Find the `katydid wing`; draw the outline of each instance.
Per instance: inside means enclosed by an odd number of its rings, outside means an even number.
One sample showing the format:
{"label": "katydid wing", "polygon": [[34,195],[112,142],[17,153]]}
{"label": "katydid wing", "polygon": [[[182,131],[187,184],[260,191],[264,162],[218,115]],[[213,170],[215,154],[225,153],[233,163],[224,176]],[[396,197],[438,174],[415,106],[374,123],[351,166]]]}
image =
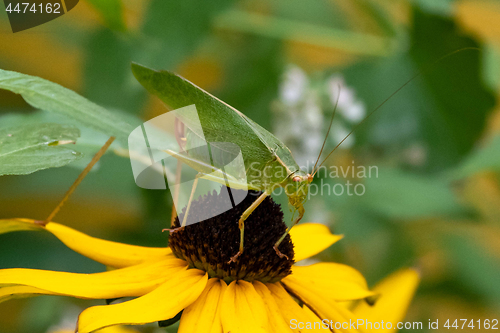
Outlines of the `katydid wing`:
{"label": "katydid wing", "polygon": [[[233,257],[232,262],[243,252],[244,227],[244,221],[266,196],[270,195],[275,188],[280,186],[284,188],[291,206],[298,210],[299,214],[292,226],[299,222],[304,214],[303,205],[306,201],[309,185],[312,180],[311,176],[300,169],[288,148],[272,134],[234,108],[225,103],[188,81],[168,71],[156,71],[137,64],[132,64],[132,70],[137,80],[151,93],[157,96],[171,109],[177,109],[194,104],[197,110],[203,133],[196,133],[197,129],[192,126],[193,134],[203,136],[208,143],[227,142],[235,143],[240,147],[244,161],[247,179],[249,179],[249,188],[263,191],[262,195],[243,213],[239,221],[241,233],[239,252]],[[185,158],[175,155],[196,170],[203,173],[211,162],[200,160],[198,164],[195,157]],[[279,243],[286,237],[286,233],[275,245],[276,252],[281,255],[278,249]],[[183,119],[184,123],[189,127],[191,119]],[[265,167],[272,172],[264,172]]]}
{"label": "katydid wing", "polygon": [[[375,108],[345,136],[333,150],[318,164],[333,122],[336,106],[324,141],[311,175],[300,170],[289,149],[273,135],[235,109],[186,80],[168,71],[156,71],[137,64],[132,64],[132,71],[140,83],[151,93],[156,95],[171,108],[178,108],[195,103],[200,109],[199,117],[208,142],[234,142],[240,147],[243,155],[247,175],[250,180],[250,187],[264,192],[242,215],[239,222],[241,232],[240,245],[240,250],[231,260],[235,260],[243,250],[244,221],[251,213],[272,191],[276,187],[283,187],[290,203],[299,213],[293,224],[277,242],[274,247],[278,255],[282,255],[277,247],[293,226],[300,221],[304,214],[303,205],[307,197],[309,186],[318,170],[338,147],[364,122],[389,100],[411,82],[425,72],[430,70],[438,63],[449,57],[466,50],[480,50],[474,47],[465,47],[451,52],[434,61],[411,77]],[[192,158],[184,160],[192,167],[202,172],[209,161],[198,161]],[[274,171],[285,171],[284,175],[279,177],[272,176],[284,173],[272,173],[270,177],[265,177],[263,170],[268,166]],[[250,168],[253,163],[257,163],[257,168]],[[251,173],[256,170],[257,176]],[[215,181],[221,182],[222,177]],[[259,178],[263,173],[264,177]]]}

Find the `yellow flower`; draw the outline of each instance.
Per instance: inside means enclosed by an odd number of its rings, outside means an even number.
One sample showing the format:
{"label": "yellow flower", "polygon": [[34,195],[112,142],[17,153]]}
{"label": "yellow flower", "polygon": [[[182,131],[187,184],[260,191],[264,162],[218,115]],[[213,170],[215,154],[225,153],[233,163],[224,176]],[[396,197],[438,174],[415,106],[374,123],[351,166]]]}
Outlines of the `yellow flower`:
{"label": "yellow flower", "polygon": [[[136,298],[122,303],[90,307],[80,314],[77,326],[78,333],[89,333],[109,326],[125,324],[142,324],[171,319],[181,313],[179,333],[214,332],[248,333],[265,332],[325,332],[325,328],[301,329],[297,323],[318,323],[323,319],[334,322],[356,321],[356,315],[339,303],[373,297],[377,294],[369,290],[363,276],[354,268],[338,263],[320,263],[308,266],[295,266],[293,262],[308,258],[327,248],[343,237],[331,234],[325,225],[307,223],[295,227],[279,248],[288,258],[277,256],[271,246],[286,228],[280,208],[269,197],[246,221],[245,250],[236,263],[228,263],[230,257],[237,251],[239,233],[236,219],[245,208],[245,201],[234,209],[203,222],[188,226],[171,234],[169,248],[150,248],[123,244],[94,238],[52,221],[44,226],[33,220],[23,219],[0,220],[0,233],[17,230],[45,230],[52,233],[67,246],[77,252],[114,269],[103,273],[83,274],[27,269],[0,269],[0,301],[15,297],[38,295],[61,295],[90,299],[111,299],[131,296]],[[209,195],[193,203],[190,214],[209,209],[216,199],[216,195]],[[345,332],[359,332],[349,327],[338,331]]]}

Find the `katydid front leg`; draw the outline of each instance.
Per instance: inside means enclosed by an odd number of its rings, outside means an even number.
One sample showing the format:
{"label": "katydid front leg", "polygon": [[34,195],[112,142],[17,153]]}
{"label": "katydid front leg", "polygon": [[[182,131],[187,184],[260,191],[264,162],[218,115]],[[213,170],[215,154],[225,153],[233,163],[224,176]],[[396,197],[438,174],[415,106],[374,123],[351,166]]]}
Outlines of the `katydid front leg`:
{"label": "katydid front leg", "polygon": [[229,260],[228,265],[232,262],[236,262],[237,258],[243,253],[244,247],[244,222],[250,215],[263,201],[266,197],[270,195],[269,193],[265,192],[263,192],[242,214],[239,220],[238,225],[240,232],[240,240],[239,251]]}
{"label": "katydid front leg", "polygon": [[[168,230],[171,232],[180,229],[178,228],[173,228],[173,224],[176,216],[177,216],[177,210],[176,212],[178,202],[179,194],[180,190],[179,189],[181,183],[182,169],[182,164],[181,160],[177,160],[175,184],[173,200],[172,205],[171,222],[170,229],[163,229],[162,232]],[[185,148],[187,140],[184,134],[184,125],[176,116],[174,125],[175,129],[175,137],[180,149],[185,153]]]}
{"label": "katydid front leg", "polygon": [[303,218],[305,211],[302,205],[298,206],[299,215],[294,221],[290,227],[287,230],[275,244],[273,247],[277,254],[280,258],[287,257],[285,258],[289,259],[288,257],[280,252],[278,248],[280,244],[285,238],[289,233],[292,228]]}
{"label": "katydid front leg", "polygon": [[181,227],[182,228],[186,226],[188,214],[190,209],[194,194],[195,193],[198,181],[199,178],[201,174],[199,174],[201,173],[197,174],[193,183],[192,190],[189,199],[185,214],[182,222]]}

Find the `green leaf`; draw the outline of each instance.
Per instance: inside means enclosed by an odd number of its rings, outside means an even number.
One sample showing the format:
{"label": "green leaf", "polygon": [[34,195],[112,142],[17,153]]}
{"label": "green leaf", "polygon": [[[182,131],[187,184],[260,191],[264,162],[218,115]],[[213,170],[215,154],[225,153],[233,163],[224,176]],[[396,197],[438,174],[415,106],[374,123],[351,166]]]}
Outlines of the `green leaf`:
{"label": "green leaf", "polygon": [[55,167],[60,167],[65,165],[82,157],[82,154],[61,145],[70,143],[74,143],[81,133],[77,128],[58,124],[36,124],[34,125],[26,125],[21,127],[0,129],[0,175],[18,175],[29,174],[39,170]]}
{"label": "green leaf", "polygon": [[215,0],[209,1],[189,0],[177,1],[151,0],[144,17],[144,23],[140,33],[144,36],[148,36],[139,41],[139,46],[134,46],[140,49],[139,60],[151,65],[167,68],[173,68],[190,57],[193,53],[200,45],[213,31],[213,25],[214,17],[229,6],[235,2],[232,0]]}
{"label": "green leaf", "polygon": [[445,16],[449,16],[453,15],[454,8],[454,4],[455,0],[413,0],[412,2],[423,10],[433,14]]}
{"label": "green leaf", "polygon": [[94,31],[88,36],[84,51],[85,62],[83,74],[83,89],[82,94],[94,102],[107,108],[115,108],[125,111],[129,114],[138,114],[143,108],[146,95],[139,85],[135,84],[133,76],[130,70],[130,65],[131,59],[139,57],[135,53],[134,48],[141,48],[135,39],[125,38],[122,35],[103,27]]}
{"label": "green leaf", "polygon": [[[0,123],[4,127],[17,127],[23,125],[33,124],[54,123],[65,125],[73,125],[79,128],[80,132],[80,136],[73,147],[74,150],[80,152],[84,157],[68,165],[70,167],[81,169],[85,168],[92,158],[95,153],[99,150],[109,137],[109,136],[94,129],[83,126],[76,121],[58,114],[40,111],[36,111],[28,114],[22,113],[10,113],[0,116]],[[116,149],[110,149],[106,152],[112,152],[117,153]],[[99,168],[95,167],[91,169],[94,171]],[[112,147],[117,147],[118,145],[113,144]]]}
{"label": "green leaf", "polygon": [[[289,19],[283,17],[266,15],[238,10],[228,10],[216,18],[215,25],[219,29],[240,31],[277,39],[308,43],[316,46],[337,49],[347,52],[357,54],[375,56],[380,56],[387,55],[393,48],[391,44],[391,40],[374,35],[358,33],[352,31],[329,27],[328,24],[317,24],[322,19],[316,16],[314,23],[308,23],[303,18]],[[332,17],[328,15],[327,11],[323,11],[323,18],[328,18],[331,23]],[[308,3],[302,2],[304,7],[313,7]],[[322,5],[328,5],[324,1]],[[301,17],[304,12],[300,12]]]}
{"label": "green leaf", "polygon": [[500,50],[495,45],[487,44],[484,47],[484,51],[483,55],[484,63],[482,73],[485,81],[492,90],[497,91],[500,87]]}
{"label": "green leaf", "polygon": [[51,113],[40,111],[36,111],[28,114],[24,113],[8,113],[0,116],[0,124],[4,127],[17,127],[30,124],[34,125],[38,124],[51,123],[65,125],[71,125],[77,127],[80,131],[80,135],[75,145],[77,151],[81,151],[81,147],[89,147],[94,149],[94,153],[99,150],[109,137],[103,133],[91,128],[80,125],[78,122],[58,114]]}
{"label": "green leaf", "polygon": [[0,88],[8,90],[22,95],[26,102],[36,108],[51,112],[57,113],[73,119],[84,125],[98,130],[111,136],[115,136],[122,142],[127,142],[128,136],[134,127],[121,116],[113,113],[97,105],[74,92],[57,84],[51,82],[40,78],[11,71],[0,70]]}
{"label": "green leaf", "polygon": [[390,218],[413,219],[454,215],[465,212],[465,208],[461,206],[457,198],[445,180],[434,177],[426,177],[408,173],[393,169],[380,169],[377,178],[372,171],[372,178],[367,178],[365,184],[366,192],[362,199],[364,203],[374,211],[378,212]]}
{"label": "green leaf", "polygon": [[461,179],[472,175],[482,171],[495,171],[500,172],[500,136],[496,136],[487,146],[477,151],[472,154],[462,163],[455,169],[451,173],[451,179],[454,180]]}
{"label": "green leaf", "polygon": [[121,0],[87,0],[99,13],[102,17],[106,25],[113,30],[122,31],[122,32],[126,30],[126,26],[124,20],[123,10],[123,6]]}
{"label": "green leaf", "polygon": [[465,234],[460,232],[450,231],[445,231],[440,234],[442,239],[448,260],[451,266],[447,270],[454,279],[459,281],[462,288],[465,287],[469,290],[479,294],[494,304],[500,299],[500,286],[498,278],[500,275],[500,261],[493,251],[490,251],[473,230]]}
{"label": "green leaf", "polygon": [[[283,56],[282,45],[278,40],[257,38],[253,36],[246,36],[244,40],[241,44],[234,45],[230,44],[222,44],[219,48],[221,52],[227,54],[224,64],[224,79],[221,86],[215,92],[217,96],[229,104],[236,106],[246,114],[250,118],[258,121],[259,125],[267,129],[272,128],[271,121],[272,112],[269,112],[269,107],[276,98],[279,90],[279,83],[282,77],[283,69],[282,54]],[[252,52],[247,51],[252,48]]]}

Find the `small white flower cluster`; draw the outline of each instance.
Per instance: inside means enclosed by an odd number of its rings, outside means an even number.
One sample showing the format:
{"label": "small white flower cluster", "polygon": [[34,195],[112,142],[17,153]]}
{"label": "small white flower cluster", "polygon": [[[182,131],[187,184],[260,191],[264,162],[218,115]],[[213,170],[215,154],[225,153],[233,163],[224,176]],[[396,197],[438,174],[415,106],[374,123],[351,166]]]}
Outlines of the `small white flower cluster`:
{"label": "small white flower cluster", "polygon": [[[350,131],[353,125],[362,120],[366,114],[366,109],[364,104],[356,98],[354,90],[346,86],[343,77],[339,75],[334,75],[326,79],[311,79],[299,66],[291,65],[284,73],[280,88],[279,100],[275,102],[273,109],[275,114],[274,132],[292,151],[296,160],[299,165],[307,165],[315,160],[323,142],[329,120],[338,99],[337,112],[329,137],[330,144],[337,145]],[[352,135],[342,143],[341,148],[348,149],[354,144],[356,138]]]}
{"label": "small white flower cluster", "polygon": [[358,123],[365,117],[366,113],[366,109],[364,104],[360,101],[356,100],[356,98],[354,90],[346,86],[345,82],[342,76],[337,75],[329,78],[328,81],[328,87],[330,99],[332,106],[336,104],[338,98],[338,106],[337,111],[348,121],[352,123]]}

